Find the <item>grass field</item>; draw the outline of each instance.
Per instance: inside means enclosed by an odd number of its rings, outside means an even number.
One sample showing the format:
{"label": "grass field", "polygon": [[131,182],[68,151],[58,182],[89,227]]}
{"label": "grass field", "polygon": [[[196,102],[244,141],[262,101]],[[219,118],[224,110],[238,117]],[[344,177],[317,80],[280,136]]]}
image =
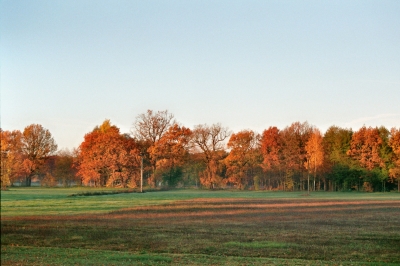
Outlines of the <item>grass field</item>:
{"label": "grass field", "polygon": [[95,190],[87,188],[58,189],[33,188],[13,188],[8,191],[1,192],[1,265],[8,265],[400,265],[400,193],[369,193],[317,192],[307,196],[299,192],[211,191],[197,190],[181,190],[140,193],[129,193],[95,196],[81,196],[71,197],[70,195]]}

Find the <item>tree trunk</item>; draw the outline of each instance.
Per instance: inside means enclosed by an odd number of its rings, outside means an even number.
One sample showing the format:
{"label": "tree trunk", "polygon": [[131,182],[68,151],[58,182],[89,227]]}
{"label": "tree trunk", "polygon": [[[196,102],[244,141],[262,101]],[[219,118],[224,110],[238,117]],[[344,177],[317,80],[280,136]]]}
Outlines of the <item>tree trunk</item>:
{"label": "tree trunk", "polygon": [[27,184],[24,184],[28,187],[32,186],[31,185],[32,176],[31,178],[31,176],[27,176],[25,182]]}
{"label": "tree trunk", "polygon": [[314,191],[316,191],[316,174],[317,170],[316,165],[316,158],[314,158]]}
{"label": "tree trunk", "polygon": [[269,190],[271,190],[271,175],[269,175],[268,184]]}
{"label": "tree trunk", "polygon": [[313,191],[316,191],[316,179],[314,174],[313,185]]}

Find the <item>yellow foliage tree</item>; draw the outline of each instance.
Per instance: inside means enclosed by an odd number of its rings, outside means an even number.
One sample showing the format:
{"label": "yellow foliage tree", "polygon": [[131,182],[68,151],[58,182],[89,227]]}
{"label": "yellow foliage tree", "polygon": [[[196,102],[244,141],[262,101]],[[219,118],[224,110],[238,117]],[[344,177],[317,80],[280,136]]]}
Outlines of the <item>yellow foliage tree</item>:
{"label": "yellow foliage tree", "polygon": [[309,173],[312,172],[314,176],[313,184],[313,188],[314,192],[316,188],[316,179],[317,171],[322,167],[324,163],[324,159],[323,138],[321,133],[318,129],[314,128],[306,144],[305,149],[307,154],[306,157],[307,159],[305,163],[305,167],[308,171],[308,188],[309,186]]}

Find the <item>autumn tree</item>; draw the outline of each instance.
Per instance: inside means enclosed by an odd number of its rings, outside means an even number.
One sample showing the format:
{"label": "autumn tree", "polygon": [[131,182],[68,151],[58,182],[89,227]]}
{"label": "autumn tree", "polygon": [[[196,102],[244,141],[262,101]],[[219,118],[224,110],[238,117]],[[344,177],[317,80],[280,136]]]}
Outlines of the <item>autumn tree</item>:
{"label": "autumn tree", "polygon": [[3,131],[0,127],[1,141],[1,165],[0,163],[1,171],[1,189],[6,189],[6,187],[11,185],[14,180],[23,174],[22,163],[23,159],[22,154],[22,143],[21,139],[23,134],[18,130],[10,131]]}
{"label": "autumn tree", "polygon": [[230,149],[230,153],[225,159],[227,166],[227,170],[228,182],[236,185],[241,189],[247,185],[248,181],[246,177],[246,171],[258,162],[259,157],[257,151],[259,135],[254,132],[250,130],[244,130],[234,134],[232,134],[227,144],[228,149]]}
{"label": "autumn tree", "polygon": [[321,132],[318,129],[314,128],[307,142],[305,147],[306,153],[306,161],[304,165],[308,172],[308,192],[309,190],[309,173],[312,172],[314,176],[313,185],[313,189],[315,192],[316,186],[316,179],[317,171],[321,169],[323,165],[324,161],[324,155],[323,140]]}
{"label": "autumn tree", "polygon": [[33,176],[36,175],[49,157],[51,155],[55,153],[57,149],[57,146],[49,130],[38,124],[33,124],[26,127],[22,133],[21,141],[23,146],[21,148],[24,159],[22,165],[26,174],[26,186],[31,186],[31,181]]}
{"label": "autumn tree", "polygon": [[96,186],[107,186],[112,187],[117,186],[126,187],[128,186],[135,187],[139,177],[138,173],[139,167],[139,152],[135,140],[124,134],[120,134],[119,128],[111,124],[109,120],[105,120],[101,126],[96,128],[91,132],[85,135],[84,140],[79,147],[79,153],[78,158],[79,162],[77,175],[81,176],[84,184],[88,184],[93,182]]}
{"label": "autumn tree", "polygon": [[378,128],[373,128],[371,127],[367,128],[364,126],[361,128],[352,135],[352,138],[350,148],[347,154],[351,157],[357,162],[357,166],[364,168],[368,171],[366,175],[364,175],[364,189],[369,190],[373,190],[370,188],[377,179],[375,174],[373,170],[378,171],[385,166],[383,161],[380,156],[380,152],[383,142],[380,136]]}
{"label": "autumn tree", "polygon": [[218,173],[220,166],[220,160],[225,157],[225,145],[224,141],[230,135],[230,131],[226,128],[221,126],[221,124],[214,124],[210,126],[205,124],[203,125],[196,125],[192,133],[192,137],[191,141],[194,147],[197,151],[202,153],[203,158],[206,168],[201,174],[200,180],[201,184],[210,188],[213,188],[217,185],[221,184],[221,177]]}
{"label": "autumn tree", "polygon": [[392,128],[391,131],[391,136],[389,142],[390,147],[391,147],[394,154],[392,158],[392,165],[390,169],[389,170],[389,174],[392,180],[397,180],[398,186],[398,192],[400,192],[400,128]]}
{"label": "autumn tree", "polygon": [[361,166],[369,170],[382,166],[383,161],[380,157],[379,151],[381,146],[383,142],[379,134],[378,129],[369,127],[368,129],[364,126],[353,134],[349,151],[346,153],[350,156],[354,158],[359,162]]}
{"label": "autumn tree", "polygon": [[[296,122],[287,127],[280,132],[281,148],[281,158],[282,166],[285,171],[284,189],[294,190],[296,185],[300,186],[300,189],[302,189],[301,183],[302,181],[304,170],[304,163],[306,160],[306,152],[305,147],[309,137],[312,131],[312,127],[306,122],[302,123]],[[296,176],[297,178],[297,183],[296,180]]]}
{"label": "autumn tree", "polygon": [[[259,143],[260,151],[263,157],[263,161],[261,165],[263,169],[269,177],[268,181],[268,186],[270,189],[272,188],[271,183],[271,177],[274,176],[278,178],[281,172],[281,165],[280,159],[281,147],[280,132],[277,127],[269,127],[268,129],[263,131]],[[275,180],[279,183],[279,178]],[[279,187],[279,185],[276,186]]]}
{"label": "autumn tree", "polygon": [[151,157],[150,151],[154,146],[162,137],[175,122],[173,120],[174,116],[167,111],[168,110],[155,112],[149,109],[146,113],[141,114],[137,116],[135,121],[133,125],[133,136],[137,141],[140,147],[141,152],[144,154],[146,162],[150,163],[152,171],[152,176],[149,181],[154,183],[155,174],[157,167],[157,160],[155,157]]}
{"label": "autumn tree", "polygon": [[181,168],[185,162],[189,154],[189,146],[191,134],[191,130],[175,123],[162,135],[160,139],[155,142],[148,150],[152,163],[156,163],[156,180],[159,173],[163,180],[167,182],[168,186],[173,186],[177,184],[183,173]]}

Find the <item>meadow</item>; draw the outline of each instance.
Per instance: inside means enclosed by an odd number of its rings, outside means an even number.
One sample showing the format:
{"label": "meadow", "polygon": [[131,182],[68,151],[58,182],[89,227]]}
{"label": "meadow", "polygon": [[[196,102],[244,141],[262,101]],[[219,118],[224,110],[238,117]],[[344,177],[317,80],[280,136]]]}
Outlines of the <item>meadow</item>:
{"label": "meadow", "polygon": [[[111,193],[117,189],[66,188],[13,188],[1,192],[1,265],[400,265],[400,193],[314,192],[309,196],[299,192],[238,191],[179,190],[97,195],[93,192]],[[78,196],[88,192],[94,195],[88,196]]]}

